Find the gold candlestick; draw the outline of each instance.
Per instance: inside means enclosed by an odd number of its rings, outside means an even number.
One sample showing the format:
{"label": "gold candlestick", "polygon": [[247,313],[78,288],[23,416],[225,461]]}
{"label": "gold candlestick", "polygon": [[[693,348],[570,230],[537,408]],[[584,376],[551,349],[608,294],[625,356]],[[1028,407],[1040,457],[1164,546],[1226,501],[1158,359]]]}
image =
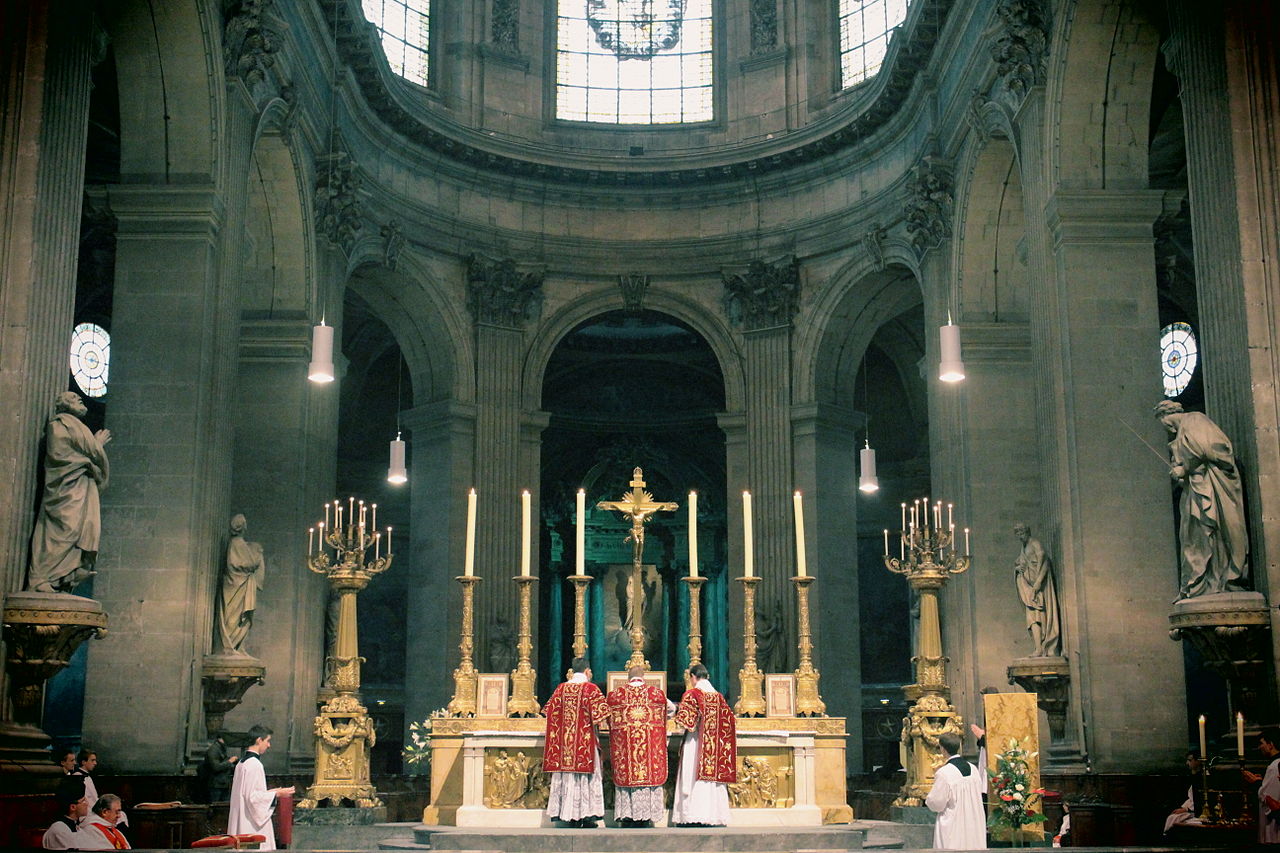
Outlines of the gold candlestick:
{"label": "gold candlestick", "polygon": [[586,655],[588,648],[585,605],[585,594],[593,577],[588,575],[573,574],[568,578],[574,585],[574,634],[573,651],[575,657],[582,657]]}
{"label": "gold candlestick", "polygon": [[765,716],[766,707],[763,691],[763,674],[759,671],[756,660],[755,601],[755,587],[760,581],[760,577],[743,577],[736,579],[743,584],[744,600],[744,663],[739,672],[739,698],[733,709],[738,716]]}
{"label": "gold candlestick", "polygon": [[689,586],[689,635],[688,646],[689,662],[687,666],[691,667],[701,662],[702,647],[701,634],[700,597],[700,590],[706,579],[700,576],[689,576],[681,579]]}
{"label": "gold candlestick", "polygon": [[518,654],[518,661],[516,669],[512,671],[512,694],[508,702],[507,711],[509,717],[531,717],[539,714],[540,706],[535,697],[536,672],[529,663],[532,651],[531,626],[531,586],[538,578],[522,574],[514,578],[519,588],[519,621],[517,650]]}
{"label": "gold candlestick", "polygon": [[799,619],[798,629],[799,639],[798,645],[799,665],[795,673],[797,681],[797,716],[825,716],[825,703],[821,700],[819,688],[820,673],[812,664],[812,652],[813,646],[811,638],[808,593],[808,588],[815,580],[811,575],[794,576],[792,580],[796,585]]}
{"label": "gold candlestick", "polygon": [[462,586],[462,613],[461,638],[459,646],[461,659],[459,666],[453,672],[455,686],[454,695],[446,708],[450,716],[474,716],[477,706],[477,674],[472,658],[474,647],[474,587],[481,579],[473,575],[463,575],[455,578]]}

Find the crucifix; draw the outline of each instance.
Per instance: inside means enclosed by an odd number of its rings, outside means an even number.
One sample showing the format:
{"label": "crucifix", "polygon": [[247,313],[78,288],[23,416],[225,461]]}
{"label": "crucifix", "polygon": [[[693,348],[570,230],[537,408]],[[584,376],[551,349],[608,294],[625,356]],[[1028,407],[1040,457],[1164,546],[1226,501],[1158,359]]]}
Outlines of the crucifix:
{"label": "crucifix", "polygon": [[633,567],[630,585],[633,604],[630,637],[632,652],[626,667],[638,666],[650,667],[643,654],[644,632],[642,619],[643,607],[641,572],[644,543],[644,525],[656,511],[674,511],[679,508],[676,502],[655,502],[652,495],[646,490],[642,469],[636,466],[630,483],[631,489],[619,501],[601,501],[596,505],[598,509],[618,511],[630,517],[632,525],[630,534],[625,541],[633,542]]}

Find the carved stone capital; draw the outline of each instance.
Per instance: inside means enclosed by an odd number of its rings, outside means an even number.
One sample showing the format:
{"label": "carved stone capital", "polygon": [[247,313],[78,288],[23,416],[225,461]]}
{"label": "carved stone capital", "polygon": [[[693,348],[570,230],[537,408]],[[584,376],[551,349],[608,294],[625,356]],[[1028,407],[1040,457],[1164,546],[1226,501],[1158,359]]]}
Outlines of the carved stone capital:
{"label": "carved stone capital", "polygon": [[917,255],[921,257],[929,250],[937,247],[952,234],[951,220],[953,205],[954,178],[949,164],[939,158],[926,156],[914,167],[907,185],[907,198],[903,206],[905,226]]}
{"label": "carved stone capital", "polygon": [[29,592],[12,592],[4,599],[3,630],[6,647],[6,662],[15,722],[38,729],[40,725],[44,684],[52,676],[67,666],[74,651],[88,638],[106,634],[107,616],[98,602],[69,594]]}
{"label": "carved stone capital", "polygon": [[725,272],[723,276],[725,310],[731,322],[747,331],[790,325],[799,309],[800,299],[799,259],[791,256],[770,264],[760,260],[751,261],[746,271],[740,274]]}
{"label": "carved stone capital", "polygon": [[1051,743],[1058,744],[1064,741],[1066,732],[1066,719],[1069,700],[1070,666],[1067,658],[1059,656],[1017,658],[1007,667],[1007,676],[1010,684],[1017,684],[1027,692],[1037,694],[1037,706],[1046,712],[1050,727]]}
{"label": "carved stone capital", "polygon": [[206,655],[203,659],[201,672],[206,731],[211,740],[223,726],[225,715],[240,704],[247,690],[256,684],[263,684],[266,668],[258,659],[248,655],[222,654],[218,655]]}
{"label": "carved stone capital", "polygon": [[315,197],[317,230],[330,243],[349,255],[363,227],[363,204],[360,194],[361,178],[339,135],[335,132],[328,152],[317,159],[317,176]]}
{"label": "carved stone capital", "polygon": [[1031,88],[1045,81],[1045,60],[1048,52],[1050,15],[1042,0],[1000,0],[996,8],[997,26],[994,33],[994,40],[989,49],[1008,92],[1021,102]]}
{"label": "carved stone capital", "polygon": [[628,311],[642,311],[644,307],[644,298],[649,282],[649,276],[636,273],[618,275],[618,284],[622,294],[624,303],[624,309]]}
{"label": "carved stone capital", "polygon": [[228,80],[239,78],[257,101],[281,92],[283,87],[275,85],[270,71],[276,64],[276,55],[280,49],[282,39],[269,14],[272,0],[239,0],[231,5],[226,18],[223,41],[225,72]]}
{"label": "carved stone capital", "polygon": [[535,316],[541,304],[544,275],[543,271],[521,272],[513,259],[491,259],[473,253],[468,259],[467,277],[468,281],[467,304],[476,322],[518,329]]}

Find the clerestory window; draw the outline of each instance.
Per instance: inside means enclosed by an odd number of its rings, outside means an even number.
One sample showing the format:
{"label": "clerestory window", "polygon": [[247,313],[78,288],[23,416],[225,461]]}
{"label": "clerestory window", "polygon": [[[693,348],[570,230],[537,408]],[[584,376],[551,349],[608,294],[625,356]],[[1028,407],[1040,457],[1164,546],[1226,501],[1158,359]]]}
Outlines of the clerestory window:
{"label": "clerestory window", "polygon": [[403,78],[424,87],[428,85],[428,65],[430,0],[361,0],[366,19],[377,27],[382,47],[392,71]]}
{"label": "clerestory window", "polygon": [[664,124],[713,120],[712,0],[558,0],[556,114],[558,119],[619,124]]}
{"label": "clerestory window", "polygon": [[905,18],[909,0],[839,0],[841,86],[847,88],[870,78],[878,73],[885,57],[892,32]]}

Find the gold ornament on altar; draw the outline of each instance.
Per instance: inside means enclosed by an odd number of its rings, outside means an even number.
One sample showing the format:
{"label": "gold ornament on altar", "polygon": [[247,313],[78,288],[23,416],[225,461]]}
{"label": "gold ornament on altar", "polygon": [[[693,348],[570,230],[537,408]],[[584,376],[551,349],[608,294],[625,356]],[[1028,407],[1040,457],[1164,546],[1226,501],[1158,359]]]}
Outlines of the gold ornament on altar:
{"label": "gold ornament on altar", "polygon": [[[376,507],[350,497],[345,511],[339,500],[325,506],[325,520],[309,530],[307,565],[311,571],[326,576],[339,601],[336,636],[327,663],[326,689],[335,693],[321,708],[313,723],[316,740],[315,780],[298,803],[298,808],[316,808],[322,800],[339,807],[345,799],[360,808],[374,808],[382,805],[370,780],[370,748],[377,742],[373,722],[359,699],[361,657],[358,649],[356,596],[374,576],[388,569],[392,561],[391,527],[386,527],[385,556],[382,534],[377,529]],[[373,560],[367,560],[369,549],[373,550]]]}
{"label": "gold ornament on altar", "polygon": [[884,530],[884,564],[889,571],[906,576],[909,586],[918,593],[920,604],[919,649],[913,659],[916,681],[902,688],[908,701],[913,703],[904,719],[900,745],[900,755],[907,777],[895,806],[921,806],[932,787],[934,772],[947,759],[937,739],[947,733],[963,736],[963,720],[950,703],[950,689],[946,682],[946,659],[942,649],[937,595],[949,577],[965,572],[970,567],[969,530],[964,528],[964,554],[958,552],[952,504],[945,504],[946,525],[943,521],[944,503],[931,503],[927,498],[915,501],[910,509],[903,503],[899,556],[891,556],[889,549],[889,530]]}

